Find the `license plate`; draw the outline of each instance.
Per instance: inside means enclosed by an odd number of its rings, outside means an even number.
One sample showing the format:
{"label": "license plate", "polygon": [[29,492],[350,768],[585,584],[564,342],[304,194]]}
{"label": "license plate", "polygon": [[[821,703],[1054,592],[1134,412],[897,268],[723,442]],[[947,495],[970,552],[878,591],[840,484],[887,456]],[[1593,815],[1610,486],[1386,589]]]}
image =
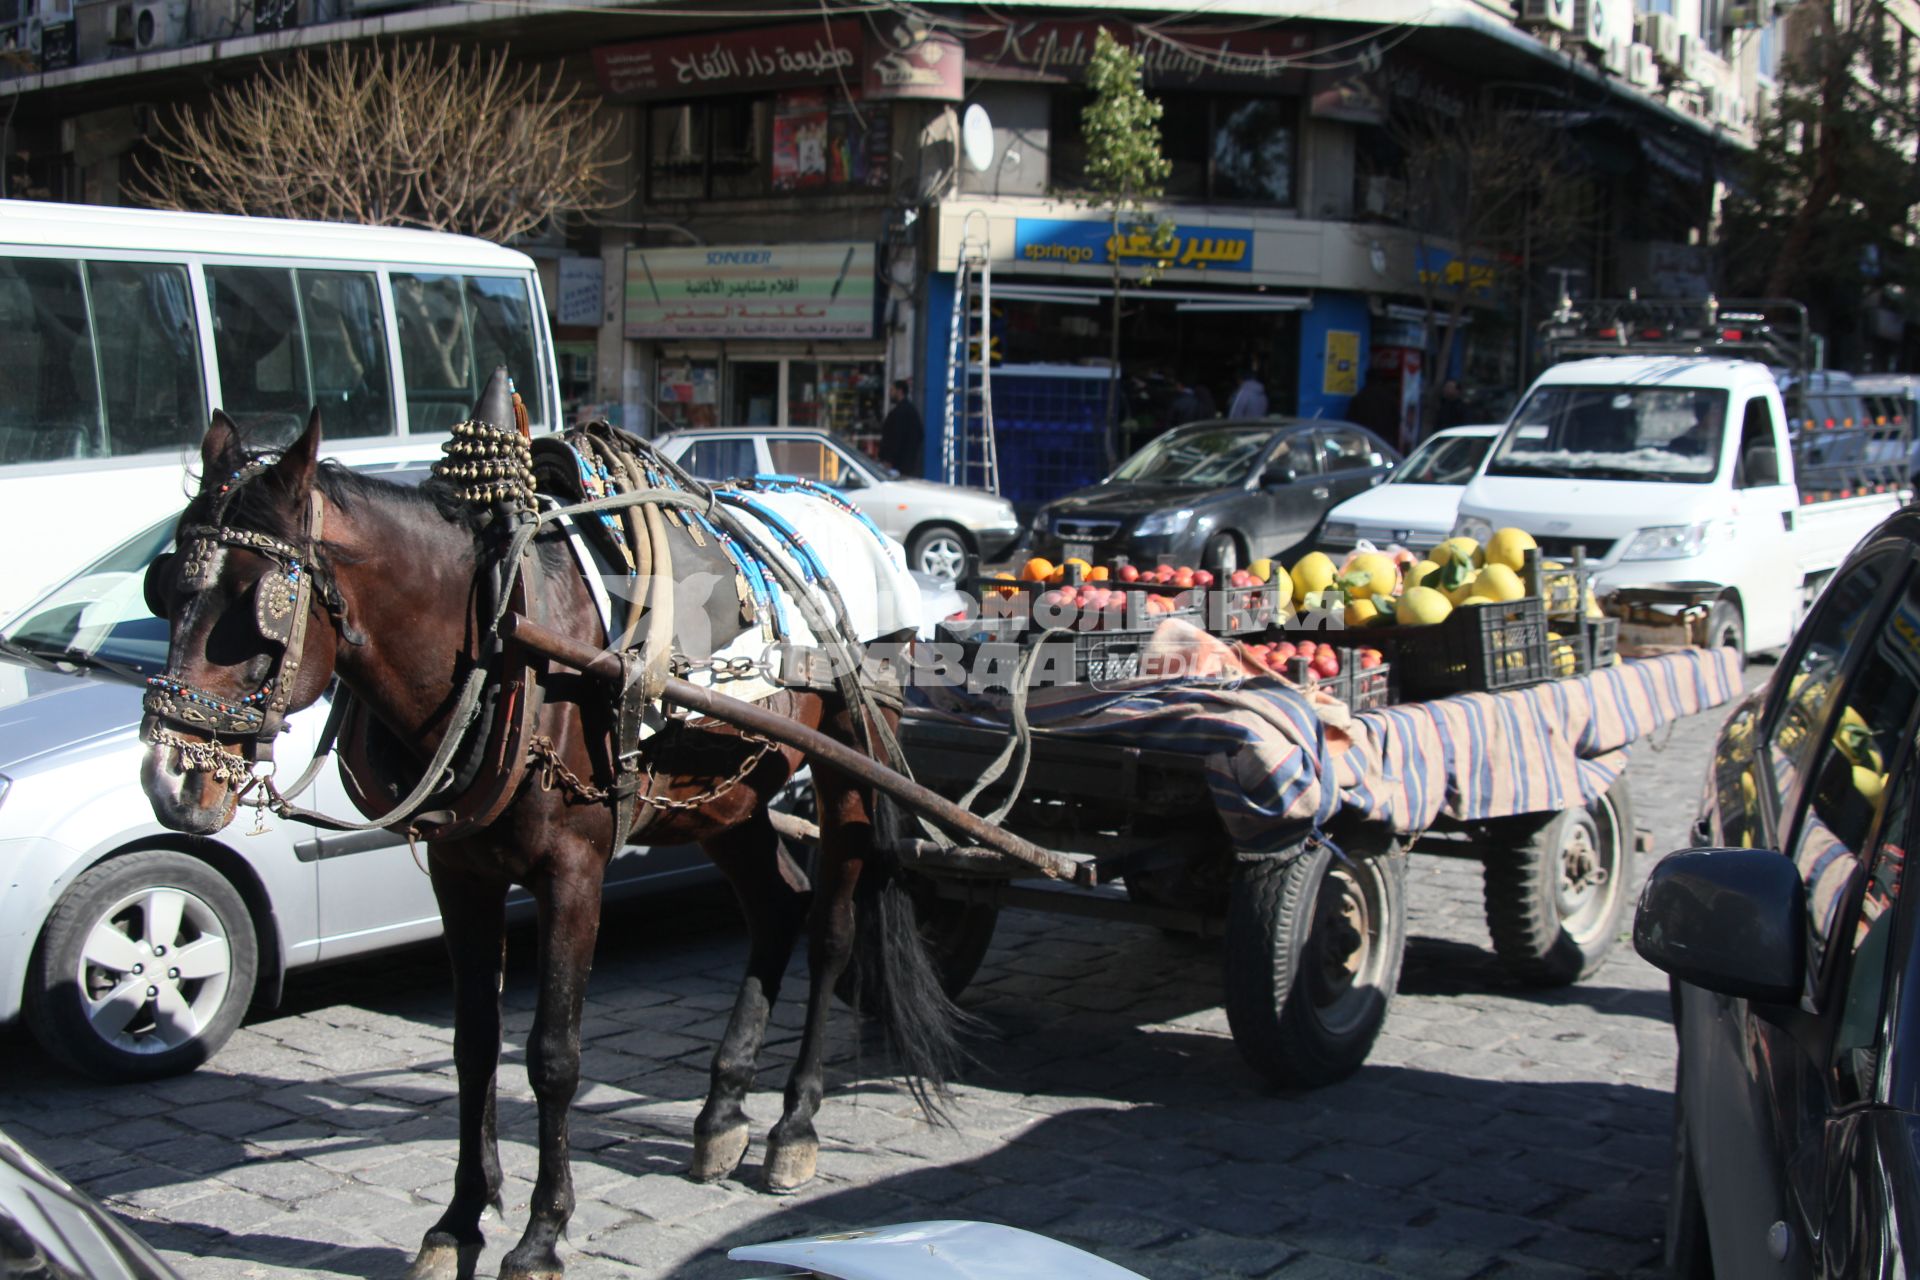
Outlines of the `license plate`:
{"label": "license plate", "polygon": [[1063,543],[1063,552],[1062,559],[1078,558],[1090,561],[1093,553],[1093,544],[1089,542],[1082,542],[1068,541]]}

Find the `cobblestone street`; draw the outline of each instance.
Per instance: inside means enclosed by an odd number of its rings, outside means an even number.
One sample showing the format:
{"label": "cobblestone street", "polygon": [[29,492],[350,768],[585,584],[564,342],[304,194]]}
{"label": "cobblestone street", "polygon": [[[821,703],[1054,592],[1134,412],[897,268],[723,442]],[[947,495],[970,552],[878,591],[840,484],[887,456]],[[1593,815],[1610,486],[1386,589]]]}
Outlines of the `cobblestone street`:
{"label": "cobblestone street", "polygon": [[[1369,1064],[1349,1081],[1311,1093],[1273,1093],[1245,1068],[1227,1032],[1216,947],[1143,928],[1006,911],[986,966],[961,1002],[988,1027],[952,1109],[953,1129],[928,1127],[847,1015],[837,1021],[818,1180],[795,1195],[776,1197],[757,1189],[761,1148],[798,1034],[800,981],[790,980],[752,1102],[757,1142],[734,1179],[704,1187],[683,1177],[710,1056],[735,990],[745,937],[723,892],[624,909],[607,922],[588,999],[584,1081],[573,1124],[578,1202],[567,1250],[570,1277],[742,1277],[754,1268],[725,1260],[727,1247],[822,1230],[924,1218],[979,1217],[1030,1228],[1082,1245],[1156,1280],[1204,1277],[1649,1275],[1658,1262],[1664,1209],[1673,1047],[1664,978],[1621,945],[1596,977],[1563,991],[1521,989],[1495,967],[1484,922],[1478,864],[1418,856],[1408,878],[1413,920],[1401,990]],[[283,1008],[249,1023],[208,1068],[154,1086],[106,1088],[75,1082],[16,1029],[0,1041],[7,1067],[0,1126],[120,1212],[188,1277],[399,1277],[452,1185],[455,1117],[449,986],[438,945],[292,978]],[[520,1051],[532,1015],[531,933],[513,934],[499,1122],[508,1177],[505,1223],[489,1220],[488,1276],[524,1224],[534,1162],[534,1110]],[[1638,818],[1657,854],[1685,843],[1719,710],[1680,723],[1664,744],[1641,744],[1630,772]]]}

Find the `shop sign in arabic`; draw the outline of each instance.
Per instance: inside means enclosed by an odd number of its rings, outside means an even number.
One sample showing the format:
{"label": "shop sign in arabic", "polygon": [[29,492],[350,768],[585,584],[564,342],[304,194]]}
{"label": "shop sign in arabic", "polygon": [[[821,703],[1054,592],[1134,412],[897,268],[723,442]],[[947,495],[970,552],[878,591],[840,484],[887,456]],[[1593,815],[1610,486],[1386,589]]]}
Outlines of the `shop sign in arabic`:
{"label": "shop sign in arabic", "polygon": [[595,49],[593,55],[599,87],[607,97],[628,100],[679,97],[826,83],[840,76],[858,78],[863,38],[858,21],[843,19],[824,24],[817,22],[691,37],[662,39]]}
{"label": "shop sign in arabic", "polygon": [[1496,280],[1496,270],[1493,263],[1483,258],[1474,258],[1469,265],[1450,251],[1423,245],[1417,253],[1417,273],[1420,284],[1433,284],[1444,292],[1458,292],[1464,288],[1469,297],[1485,297],[1492,293]]}
{"label": "shop sign in arabic", "polygon": [[1289,89],[1304,85],[1306,56],[1315,44],[1312,32],[1300,23],[1278,30],[1235,31],[1190,27],[1146,33],[1132,23],[1044,19],[1009,23],[970,34],[966,48],[967,74],[973,78],[1075,82],[1083,79],[1101,26],[1141,55],[1145,82],[1158,88],[1258,84],[1266,88]]}
{"label": "shop sign in arabic", "polygon": [[834,243],[774,246],[631,249],[627,252],[624,333],[628,338],[869,338],[874,328],[875,252],[873,245]]}
{"label": "shop sign in arabic", "polygon": [[1169,269],[1252,272],[1252,230],[1175,224],[1169,235],[1152,225],[1130,226],[1123,221],[1117,238],[1106,221],[1021,219],[1016,222],[1014,257],[1017,265],[1108,266],[1117,260],[1124,265],[1151,266]]}

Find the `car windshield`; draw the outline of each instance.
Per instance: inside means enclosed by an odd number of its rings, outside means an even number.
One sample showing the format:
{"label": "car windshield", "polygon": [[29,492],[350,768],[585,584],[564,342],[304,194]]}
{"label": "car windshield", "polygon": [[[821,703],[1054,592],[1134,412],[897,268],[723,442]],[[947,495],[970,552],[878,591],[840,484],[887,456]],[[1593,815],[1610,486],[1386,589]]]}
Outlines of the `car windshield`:
{"label": "car windshield", "polygon": [[1536,389],[1522,405],[1491,459],[1486,473],[1501,476],[1551,476],[1582,479],[1710,483],[1718,468],[1728,398],[1726,391],[1700,388],[1614,386],[1549,386]]}
{"label": "car windshield", "polygon": [[[178,516],[170,516],[135,535],[58,585],[0,628],[0,651],[28,662],[62,662],[142,679],[165,672],[168,660],[169,622],[150,614],[145,600],[144,577],[153,558],[171,549]],[[377,463],[354,468],[400,484],[418,485],[430,472],[416,463]]]}
{"label": "car windshield", "polygon": [[1162,434],[1115,470],[1111,480],[1137,483],[1203,487],[1219,486],[1243,482],[1276,434],[1274,428],[1221,425],[1198,428],[1183,428]]}
{"label": "car windshield", "polygon": [[177,517],[170,517],[137,534],[57,586],[0,630],[0,644],[25,658],[68,662],[83,666],[120,667],[143,678],[166,671],[169,629],[167,621],[151,615],[144,600],[143,578],[152,559],[171,548]]}
{"label": "car windshield", "polygon": [[1491,436],[1450,436],[1431,438],[1420,445],[1409,458],[1392,472],[1387,480],[1389,484],[1465,485],[1477,471],[1493,441]]}

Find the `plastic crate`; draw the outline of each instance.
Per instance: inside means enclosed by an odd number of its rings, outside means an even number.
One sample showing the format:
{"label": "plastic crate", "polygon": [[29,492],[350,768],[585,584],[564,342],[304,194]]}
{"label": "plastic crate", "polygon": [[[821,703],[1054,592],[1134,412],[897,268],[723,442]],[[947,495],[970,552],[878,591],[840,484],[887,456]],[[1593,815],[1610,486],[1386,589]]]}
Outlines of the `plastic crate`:
{"label": "plastic crate", "polygon": [[1429,626],[1381,628],[1370,635],[1381,648],[1390,644],[1402,697],[1417,699],[1480,691],[1489,692],[1535,684],[1556,676],[1550,651],[1548,621],[1540,598],[1528,597],[1518,601],[1456,607],[1444,621]]}
{"label": "plastic crate", "polygon": [[[986,618],[941,623],[943,639],[960,645],[959,662],[969,677],[969,688],[1010,690],[1018,662],[1029,648],[1040,645],[1056,651],[1037,658],[1036,684],[1083,683],[1101,684],[1134,679],[1140,675],[1141,657],[1161,622],[1175,617],[1198,623],[1198,614],[1191,609],[1153,615],[1149,626],[1088,629],[1049,629],[1024,617]],[[1071,658],[1059,651],[1071,645]]]}
{"label": "plastic crate", "polygon": [[1308,660],[1297,658],[1286,660],[1284,674],[1287,679],[1304,689],[1317,689],[1331,695],[1356,712],[1386,705],[1393,700],[1393,665],[1386,661],[1373,668],[1363,670],[1359,667],[1357,649],[1334,645],[1340,656],[1340,672],[1334,677],[1317,677],[1308,670]]}
{"label": "plastic crate", "polygon": [[1277,614],[1278,592],[1269,584],[1262,583],[1244,587],[1222,586],[1182,588],[1170,583],[1150,583],[1134,582],[1118,584],[1125,590],[1139,590],[1152,594],[1173,596],[1201,616],[1203,628],[1213,634],[1223,636],[1241,636],[1264,631],[1273,625]]}

